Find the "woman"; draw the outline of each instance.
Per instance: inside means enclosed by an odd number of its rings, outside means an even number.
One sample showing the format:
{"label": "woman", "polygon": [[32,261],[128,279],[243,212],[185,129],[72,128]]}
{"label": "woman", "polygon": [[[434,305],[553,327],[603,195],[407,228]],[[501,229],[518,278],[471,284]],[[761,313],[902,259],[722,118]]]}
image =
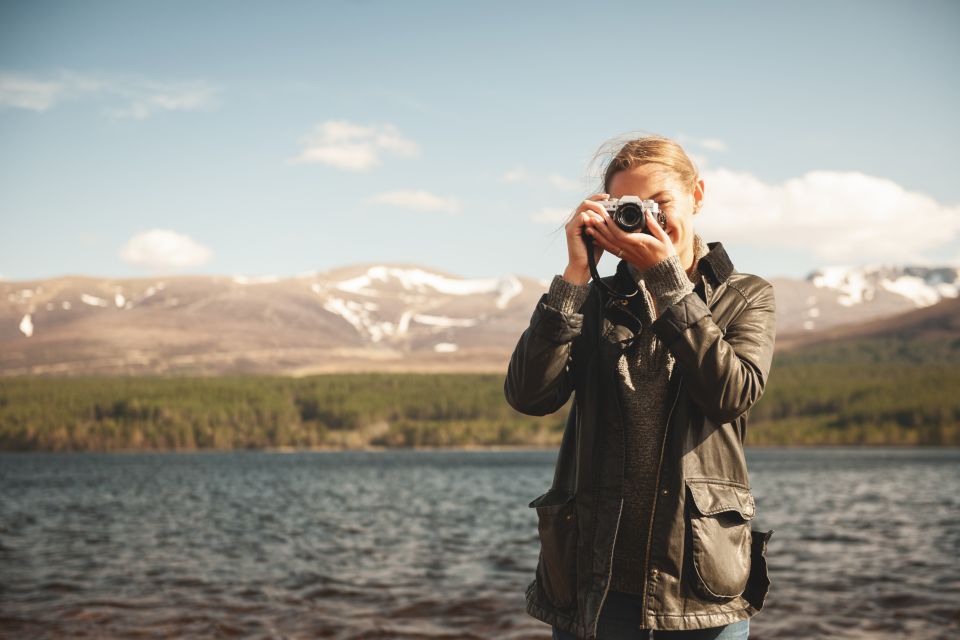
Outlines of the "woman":
{"label": "woman", "polygon": [[[704,204],[705,184],[679,144],[657,135],[631,140],[618,149],[603,171],[603,192],[583,200],[566,224],[569,263],[541,298],[511,357],[504,388],[508,403],[523,414],[542,415],[558,410],[574,395],[551,489],[529,503],[537,509],[541,549],[535,577],[526,590],[527,612],[552,626],[555,639],[629,639],[654,637],[740,639],[748,637],[749,619],[761,609],[769,587],[764,551],[772,531],[756,532],[749,526],[756,513],[743,451],[749,409],[760,398],[770,371],[775,337],[775,304],[772,286],[761,277],[736,271],[720,242],[705,242],[693,227]],[[614,222],[599,201],[630,195],[656,200],[665,219],[664,227],[648,212],[645,232],[625,232]],[[616,274],[600,279],[620,296],[591,280],[584,234],[592,238],[595,261],[607,251],[620,258]]]}

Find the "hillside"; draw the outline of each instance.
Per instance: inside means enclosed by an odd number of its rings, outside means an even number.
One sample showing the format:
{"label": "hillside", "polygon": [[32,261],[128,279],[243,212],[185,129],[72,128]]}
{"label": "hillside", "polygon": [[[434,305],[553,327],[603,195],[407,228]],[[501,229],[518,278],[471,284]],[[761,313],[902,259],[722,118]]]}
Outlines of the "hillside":
{"label": "hillside", "polygon": [[858,363],[949,363],[960,364],[960,298],[943,299],[931,306],[861,323],[831,328],[814,333],[796,333],[777,337],[777,355],[780,362],[841,362],[849,364]]}
{"label": "hillside", "polygon": [[[467,278],[410,264],[362,264],[289,277],[181,276],[166,278],[111,279],[71,276],[32,282],[0,282],[0,375],[294,375],[343,372],[501,372],[548,281],[510,274],[485,278]],[[851,338],[867,328],[879,336],[885,321],[903,313],[934,309],[945,301],[958,299],[957,269],[908,267],[865,269],[823,269],[803,279],[771,278],[777,300],[778,350],[791,351],[800,346]],[[930,357],[942,356],[919,339],[914,346]],[[944,326],[945,333],[956,335],[956,325]]]}

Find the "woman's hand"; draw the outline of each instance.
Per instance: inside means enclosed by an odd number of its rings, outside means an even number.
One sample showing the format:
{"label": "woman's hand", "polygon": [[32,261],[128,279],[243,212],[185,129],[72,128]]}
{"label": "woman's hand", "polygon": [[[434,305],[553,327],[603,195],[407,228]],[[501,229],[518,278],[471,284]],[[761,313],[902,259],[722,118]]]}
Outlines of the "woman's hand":
{"label": "woman's hand", "polygon": [[670,237],[660,225],[652,213],[646,212],[646,226],[650,233],[626,232],[620,228],[606,210],[601,207],[601,220],[590,218],[587,223],[587,232],[594,240],[594,244],[616,255],[622,250],[621,257],[641,270],[645,270],[677,253]]}
{"label": "woman's hand", "polygon": [[[589,266],[587,248],[583,235],[583,230],[589,222],[593,221],[599,225],[607,211],[598,202],[609,198],[609,194],[595,194],[582,201],[565,227],[568,249],[568,265],[562,277],[566,280],[578,284],[585,284],[591,277]],[[594,260],[597,265],[605,249],[595,241],[593,244]]]}

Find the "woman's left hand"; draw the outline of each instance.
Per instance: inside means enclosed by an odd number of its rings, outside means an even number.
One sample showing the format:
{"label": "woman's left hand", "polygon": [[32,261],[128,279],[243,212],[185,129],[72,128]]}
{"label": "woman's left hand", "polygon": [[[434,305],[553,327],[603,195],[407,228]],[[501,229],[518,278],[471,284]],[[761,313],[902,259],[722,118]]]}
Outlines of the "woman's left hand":
{"label": "woman's left hand", "polygon": [[587,232],[600,247],[616,256],[622,250],[622,258],[643,271],[677,253],[670,237],[660,225],[652,213],[646,212],[646,227],[651,233],[627,232],[620,228],[604,208],[602,215],[604,219],[602,223],[592,218],[586,225]]}

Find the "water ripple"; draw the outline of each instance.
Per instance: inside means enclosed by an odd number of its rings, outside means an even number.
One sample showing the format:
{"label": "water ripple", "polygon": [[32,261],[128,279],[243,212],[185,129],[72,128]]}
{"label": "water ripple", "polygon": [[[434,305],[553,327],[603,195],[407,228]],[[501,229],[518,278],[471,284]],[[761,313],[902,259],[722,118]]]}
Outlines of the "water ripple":
{"label": "water ripple", "polygon": [[[389,452],[130,454],[0,454],[0,637],[417,638],[548,638],[549,629],[523,612],[523,591],[532,576],[537,556],[536,514],[525,505],[549,486],[556,452],[397,451]],[[872,449],[748,449],[751,480],[758,507],[754,528],[776,530],[768,548],[772,586],[766,609],[751,621],[751,639],[791,638],[960,637],[960,451],[953,449]]]}

